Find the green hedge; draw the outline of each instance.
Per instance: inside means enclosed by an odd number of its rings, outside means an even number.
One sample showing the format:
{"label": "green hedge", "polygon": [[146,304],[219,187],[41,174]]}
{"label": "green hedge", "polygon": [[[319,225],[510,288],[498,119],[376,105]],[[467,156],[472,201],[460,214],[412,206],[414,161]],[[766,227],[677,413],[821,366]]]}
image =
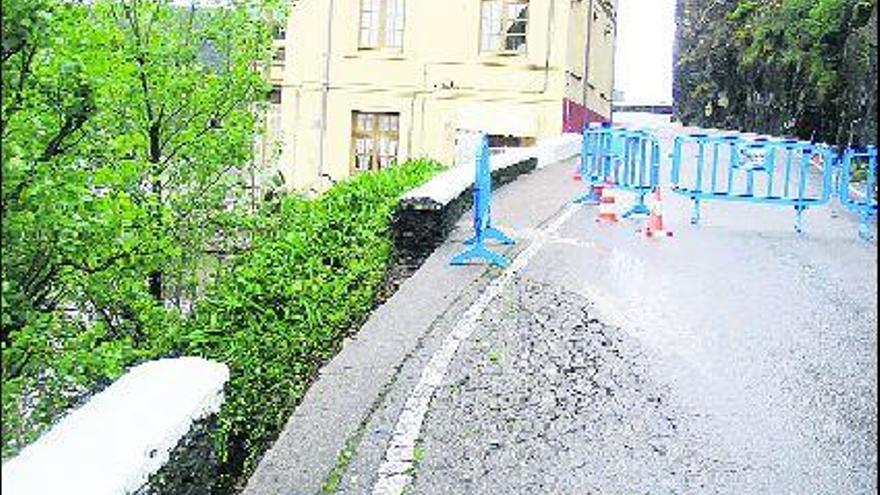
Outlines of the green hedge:
{"label": "green hedge", "polygon": [[[3,383],[4,455],[31,439],[70,403],[60,387],[33,387],[42,380],[73,382],[86,389],[109,381],[137,362],[165,355],[195,355],[226,363],[232,370],[215,445],[223,465],[222,481],[227,490],[246,477],[273,440],[304,393],[321,364],[336,353],[344,335],[362,322],[375,304],[377,292],[392,261],[393,247],[390,234],[390,222],[400,194],[424,182],[440,168],[432,161],[414,161],[377,173],[368,173],[339,184],[318,199],[309,200],[290,195],[273,204],[271,212],[262,213],[250,249],[223,269],[187,321],[159,318],[166,327],[153,329],[150,343],[134,348],[129,341],[110,341],[92,345],[101,335],[71,339],[62,349],[45,342],[18,345],[40,345],[60,366],[51,366],[39,377],[25,376]],[[44,405],[42,417],[22,416],[31,409],[35,389]],[[4,349],[4,362],[10,349]]]}
{"label": "green hedge", "polygon": [[428,179],[439,166],[423,160],[378,173],[365,174],[337,186],[319,200],[309,201],[292,197],[282,201],[279,214],[272,216],[247,256],[243,257],[200,303],[188,332],[183,352],[225,362],[231,367],[231,382],[221,416],[218,446],[230,480],[252,471],[261,455],[270,445],[306,389],[321,363],[334,355],[344,334],[362,321],[375,303],[376,293],[385,276],[393,252],[389,224],[400,194]]}

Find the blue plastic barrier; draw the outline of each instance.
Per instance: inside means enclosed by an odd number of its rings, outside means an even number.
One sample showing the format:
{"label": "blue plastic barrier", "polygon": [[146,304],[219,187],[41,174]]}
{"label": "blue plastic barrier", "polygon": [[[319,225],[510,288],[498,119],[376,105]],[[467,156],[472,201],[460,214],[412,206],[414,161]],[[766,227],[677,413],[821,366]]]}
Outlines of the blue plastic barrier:
{"label": "blue plastic barrier", "polygon": [[450,265],[464,265],[476,259],[482,258],[499,267],[503,268],[509,266],[509,261],[502,256],[488,249],[485,245],[486,241],[492,239],[506,245],[511,245],[515,243],[512,239],[491,225],[491,170],[489,160],[488,136],[482,135],[475,165],[474,196],[474,224],[475,236],[464,242],[473,246],[451,259]]}
{"label": "blue plastic barrier", "polygon": [[[877,216],[877,149],[874,145],[863,148],[850,148],[846,150],[843,156],[839,181],[838,185],[840,201],[847,209],[856,213],[860,216],[859,236],[867,241],[872,237],[869,226],[870,220]],[[851,180],[858,167],[866,167],[866,176],[863,191],[855,190],[851,187]]]}
{"label": "blue plastic barrier", "polygon": [[623,156],[622,166],[612,171],[612,181],[617,188],[631,192],[636,195],[636,203],[621,216],[626,218],[632,215],[647,215],[651,212],[645,203],[645,196],[654,190],[659,184],[659,173],[661,152],[659,142],[655,136],[649,132],[644,130],[622,132],[618,135],[624,141],[625,149]]}
{"label": "blue plastic barrier", "polygon": [[637,198],[636,204],[622,216],[625,218],[638,213],[648,215],[649,211],[643,199],[659,184],[660,148],[657,138],[646,130],[635,130],[603,124],[597,125],[593,124],[584,129],[580,172],[582,180],[588,188],[587,192],[577,197],[574,201],[579,203],[598,204],[600,199],[596,185],[610,182],[617,188],[635,193]]}
{"label": "blue plastic barrier", "polygon": [[[802,233],[802,215],[807,208],[827,204],[832,194],[835,153],[829,146],[794,140],[759,138],[750,140],[736,135],[691,134],[675,137],[671,178],[673,192],[691,198],[695,204],[691,223],[696,224],[700,219],[700,202],[707,200],[739,201],[795,207],[796,215],[795,230]],[[821,168],[821,183],[817,186],[808,179],[813,161]],[[694,151],[695,157],[685,156],[685,151]],[[683,169],[688,176],[686,184],[682,176]]]}
{"label": "blue plastic barrier", "polygon": [[574,202],[578,203],[595,204],[599,203],[598,191],[594,186],[605,182],[607,173],[606,169],[610,161],[608,157],[613,130],[610,123],[592,124],[584,128],[583,135],[580,168],[581,179],[587,187],[587,192],[575,198]]}

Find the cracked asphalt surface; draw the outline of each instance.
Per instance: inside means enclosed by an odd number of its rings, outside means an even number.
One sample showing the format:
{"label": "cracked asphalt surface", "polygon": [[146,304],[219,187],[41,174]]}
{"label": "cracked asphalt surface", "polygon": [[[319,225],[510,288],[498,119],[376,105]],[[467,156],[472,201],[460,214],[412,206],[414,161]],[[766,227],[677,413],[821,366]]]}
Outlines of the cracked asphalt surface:
{"label": "cracked asphalt surface", "polygon": [[[664,199],[665,220],[676,236],[659,242],[639,235],[644,219],[627,220],[615,225],[596,224],[596,207],[583,207],[565,223],[482,314],[475,332],[459,348],[425,415],[408,494],[657,494],[877,494],[877,244],[857,239],[858,221],[836,204],[807,211],[804,235],[794,234],[791,209],[747,204],[704,203],[701,226],[689,226],[690,202],[669,193]],[[497,272],[489,269],[437,320],[402,366],[363,426],[334,493],[370,494],[402,408],[425,366],[459,318]],[[508,255],[512,257],[531,241],[535,224],[522,221],[529,204],[522,196],[529,188],[562,205],[577,192],[568,164],[557,164],[497,191],[493,208],[497,226],[521,241]],[[667,150],[675,128],[657,130]],[[452,243],[468,235],[464,220]]]}
{"label": "cracked asphalt surface", "polygon": [[675,493],[679,490],[694,492],[731,481],[728,475],[744,467],[715,458],[700,449],[703,440],[687,429],[688,422],[669,400],[665,385],[653,378],[645,365],[644,348],[619,328],[602,323],[591,315],[590,302],[583,297],[556,286],[519,278],[484,315],[483,325],[449,375],[449,384],[435,397],[424,434],[424,455],[414,487],[414,493]]}

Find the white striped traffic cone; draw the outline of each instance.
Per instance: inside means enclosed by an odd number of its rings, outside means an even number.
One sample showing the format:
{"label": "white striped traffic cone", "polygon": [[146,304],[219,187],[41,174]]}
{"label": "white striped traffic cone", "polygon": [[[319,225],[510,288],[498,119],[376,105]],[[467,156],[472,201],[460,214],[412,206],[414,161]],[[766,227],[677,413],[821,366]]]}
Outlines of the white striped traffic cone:
{"label": "white striped traffic cone", "polygon": [[613,184],[607,183],[602,187],[600,200],[598,217],[596,221],[610,222],[615,223],[619,221],[617,210],[615,203],[615,196]]}
{"label": "white striped traffic cone", "polygon": [[665,230],[663,222],[662,199],[659,185],[654,191],[654,196],[651,207],[646,234],[647,237],[662,239],[668,237],[673,237],[673,232]]}

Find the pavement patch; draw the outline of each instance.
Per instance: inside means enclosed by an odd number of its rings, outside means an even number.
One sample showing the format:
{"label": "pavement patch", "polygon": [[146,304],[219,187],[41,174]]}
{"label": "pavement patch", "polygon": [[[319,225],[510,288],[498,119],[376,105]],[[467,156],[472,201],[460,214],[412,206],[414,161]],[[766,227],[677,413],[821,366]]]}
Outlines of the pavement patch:
{"label": "pavement patch", "polygon": [[438,389],[424,425],[424,458],[415,476],[413,492],[421,494],[533,493],[632,494],[715,493],[717,487],[735,488],[735,473],[749,469],[710,455],[700,447],[706,442],[688,428],[689,418],[675,407],[666,387],[653,379],[638,341],[619,328],[593,318],[590,300],[554,285],[517,277],[487,308],[471,338],[463,345],[442,386]]}

